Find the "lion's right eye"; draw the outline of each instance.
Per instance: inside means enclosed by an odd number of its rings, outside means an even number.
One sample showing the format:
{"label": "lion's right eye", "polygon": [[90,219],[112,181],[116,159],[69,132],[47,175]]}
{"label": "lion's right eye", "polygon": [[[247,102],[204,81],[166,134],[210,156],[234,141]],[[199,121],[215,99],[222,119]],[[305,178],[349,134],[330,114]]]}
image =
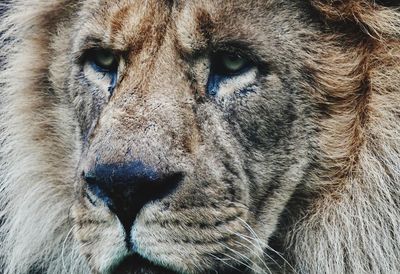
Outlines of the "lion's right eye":
{"label": "lion's right eye", "polygon": [[115,72],[116,74],[118,67],[118,59],[116,55],[110,50],[102,49],[93,49],[89,56],[89,61],[91,62],[95,69],[101,72],[107,72],[111,73]]}
{"label": "lion's right eye", "polygon": [[[89,72],[85,75],[90,78],[101,86],[101,83],[108,85],[108,90],[111,95],[117,84],[118,74],[118,70],[120,62],[119,56],[115,54],[112,50],[99,48],[95,48],[90,50],[86,53],[84,62],[91,71],[96,73],[94,74]],[[105,84],[103,81],[107,81]]]}

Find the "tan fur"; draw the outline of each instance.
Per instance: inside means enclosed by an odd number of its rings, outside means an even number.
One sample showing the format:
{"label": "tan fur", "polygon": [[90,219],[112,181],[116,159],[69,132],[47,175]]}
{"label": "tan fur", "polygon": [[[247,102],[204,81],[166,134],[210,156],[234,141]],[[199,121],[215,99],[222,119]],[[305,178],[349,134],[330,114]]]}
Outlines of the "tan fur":
{"label": "tan fur", "polygon": [[[113,273],[137,273],[125,258],[134,255],[126,246],[126,239],[131,240],[136,253],[158,265],[180,273],[228,272],[234,270],[252,273],[400,273],[400,12],[394,5],[386,7],[372,0],[336,1],[325,0],[295,1],[184,1],[12,0],[0,21],[0,65],[4,59],[0,75],[0,261],[1,273]],[[120,164],[138,159],[164,173],[184,172],[185,176],[177,191],[161,200],[150,202],[141,209],[128,233],[117,218],[100,200],[94,206],[85,198],[86,186],[81,174],[97,164]],[[244,44],[244,51],[262,60],[257,72],[222,85],[220,96],[209,98],[206,89],[211,52],[222,49],[232,41]],[[123,56],[119,81],[113,95],[109,97],[102,78],[79,61],[85,51],[93,46],[111,48]],[[250,81],[255,91],[235,98],[235,89]],[[153,268],[154,274],[166,271]]]}
{"label": "tan fur", "polygon": [[[327,37],[333,43],[332,47],[320,53],[325,65],[310,63],[310,67],[317,70],[315,81],[319,83],[326,92],[321,99],[321,103],[326,105],[327,119],[324,118],[321,126],[325,129],[321,142],[327,157],[326,162],[328,176],[319,182],[321,192],[319,199],[312,203],[311,209],[303,223],[298,223],[292,236],[291,246],[301,255],[297,260],[305,272],[322,273],[397,273],[400,265],[399,258],[398,234],[399,220],[397,216],[399,209],[399,145],[397,141],[400,129],[397,125],[399,92],[400,52],[399,40],[400,34],[400,19],[398,11],[382,7],[369,1],[344,1],[336,6],[317,0],[313,3],[329,20],[357,24],[346,35]],[[309,241],[320,241],[319,249],[307,248]],[[313,260],[303,260],[304,257],[313,257]]]}

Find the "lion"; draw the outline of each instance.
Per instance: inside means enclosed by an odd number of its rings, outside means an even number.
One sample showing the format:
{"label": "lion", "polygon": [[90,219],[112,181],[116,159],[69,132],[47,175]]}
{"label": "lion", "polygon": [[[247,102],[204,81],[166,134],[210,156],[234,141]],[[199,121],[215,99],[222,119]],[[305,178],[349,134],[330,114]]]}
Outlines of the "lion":
{"label": "lion", "polygon": [[2,274],[45,273],[132,273],[400,273],[400,14],[398,1],[266,0],[145,0],[11,0],[1,3],[0,36],[0,269]]}

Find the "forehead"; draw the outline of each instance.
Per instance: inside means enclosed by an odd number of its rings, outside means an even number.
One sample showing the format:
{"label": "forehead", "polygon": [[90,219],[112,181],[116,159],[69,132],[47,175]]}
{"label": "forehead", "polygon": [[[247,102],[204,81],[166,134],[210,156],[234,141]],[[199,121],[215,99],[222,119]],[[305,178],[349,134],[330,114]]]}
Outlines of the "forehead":
{"label": "forehead", "polygon": [[94,36],[115,48],[123,50],[127,48],[139,48],[145,45],[160,43],[168,32],[184,48],[190,48],[194,46],[193,41],[196,41],[197,46],[207,42],[211,38],[220,39],[244,36],[249,36],[249,30],[257,31],[266,21],[271,20],[273,5],[275,1],[261,0],[215,0],[211,1],[197,0],[174,1],[170,0],[111,0],[87,4],[85,24],[88,28],[80,33]]}

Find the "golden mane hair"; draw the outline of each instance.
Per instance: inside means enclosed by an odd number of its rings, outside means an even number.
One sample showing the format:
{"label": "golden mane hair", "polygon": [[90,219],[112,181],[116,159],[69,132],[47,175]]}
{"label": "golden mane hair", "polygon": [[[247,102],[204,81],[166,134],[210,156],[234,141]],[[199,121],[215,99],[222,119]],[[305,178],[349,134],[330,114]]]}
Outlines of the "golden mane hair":
{"label": "golden mane hair", "polygon": [[324,112],[321,122],[321,146],[325,152],[323,164],[326,171],[313,181],[319,185],[319,190],[305,215],[288,234],[287,247],[301,273],[397,273],[400,269],[400,110],[400,11],[397,7],[380,5],[374,1],[360,0],[342,1],[321,0],[312,2],[312,4],[329,27],[328,33],[319,39],[326,39],[331,46],[317,53],[320,57],[319,63],[307,63],[307,73],[312,76],[316,94]]}

